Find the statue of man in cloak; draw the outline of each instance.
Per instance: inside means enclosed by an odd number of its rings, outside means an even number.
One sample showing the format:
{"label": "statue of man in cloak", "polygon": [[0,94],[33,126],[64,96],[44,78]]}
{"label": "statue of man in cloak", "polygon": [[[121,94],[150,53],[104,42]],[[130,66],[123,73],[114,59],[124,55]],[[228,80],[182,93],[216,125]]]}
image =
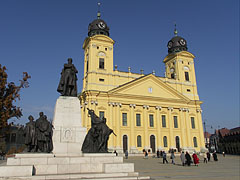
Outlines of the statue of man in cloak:
{"label": "statue of man in cloak", "polygon": [[74,65],[72,63],[72,58],[68,58],[68,63],[66,64],[64,64],[64,68],[63,68],[61,73],[61,77],[57,90],[63,96],[71,96],[76,97],[77,95],[77,77],[76,75],[78,72]]}

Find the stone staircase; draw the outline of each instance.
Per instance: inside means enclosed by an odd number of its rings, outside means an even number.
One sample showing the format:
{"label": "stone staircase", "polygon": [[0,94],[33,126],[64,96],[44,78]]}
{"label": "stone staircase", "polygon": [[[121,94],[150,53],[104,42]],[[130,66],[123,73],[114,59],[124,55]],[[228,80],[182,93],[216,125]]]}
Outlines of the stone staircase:
{"label": "stone staircase", "polygon": [[134,171],[134,163],[123,163],[123,157],[117,156],[114,154],[109,153],[87,154],[78,155],[70,154],[65,155],[48,154],[44,154],[38,153],[32,154],[16,154],[15,157],[8,158],[6,166],[0,166],[0,176],[3,179],[30,179],[35,180],[65,179],[96,179],[100,180],[107,179],[105,180],[116,179],[120,180],[133,179],[150,179],[150,177],[139,177],[138,173]]}

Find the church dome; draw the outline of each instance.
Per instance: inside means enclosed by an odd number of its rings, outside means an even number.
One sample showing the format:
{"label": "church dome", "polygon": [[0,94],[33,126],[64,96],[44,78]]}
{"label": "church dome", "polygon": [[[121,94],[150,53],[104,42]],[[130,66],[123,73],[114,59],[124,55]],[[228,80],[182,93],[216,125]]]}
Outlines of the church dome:
{"label": "church dome", "polygon": [[109,28],[105,22],[105,21],[99,18],[97,19],[96,19],[89,24],[88,29],[88,36],[90,36],[90,37],[95,35],[100,34],[104,35],[109,36]]}
{"label": "church dome", "polygon": [[167,45],[168,49],[168,53],[171,54],[169,53],[174,53],[182,51],[187,51],[188,47],[187,49],[187,41],[183,38],[179,36],[177,36],[177,31],[175,27],[174,35],[175,33],[175,37],[174,37],[169,41]]}

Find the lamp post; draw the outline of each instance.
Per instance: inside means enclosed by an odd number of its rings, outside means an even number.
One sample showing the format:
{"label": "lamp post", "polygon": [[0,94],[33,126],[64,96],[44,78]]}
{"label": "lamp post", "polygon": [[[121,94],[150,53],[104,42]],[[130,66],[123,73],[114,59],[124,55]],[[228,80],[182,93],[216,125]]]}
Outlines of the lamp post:
{"label": "lamp post", "polygon": [[205,123],[206,119],[205,118],[204,124],[203,122],[204,126],[204,133],[206,144],[205,142],[205,147],[208,148],[208,144],[206,130],[206,121]]}

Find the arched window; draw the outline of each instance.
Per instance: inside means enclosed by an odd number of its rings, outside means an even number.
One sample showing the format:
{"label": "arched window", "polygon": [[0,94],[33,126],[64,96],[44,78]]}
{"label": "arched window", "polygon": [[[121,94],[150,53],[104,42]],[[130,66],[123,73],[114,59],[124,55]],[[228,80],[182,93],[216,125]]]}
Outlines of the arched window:
{"label": "arched window", "polygon": [[167,141],[167,137],[165,136],[163,137],[164,147],[168,147]]}
{"label": "arched window", "polygon": [[189,81],[189,72],[186,72],[185,70],[185,80],[188,81]]}
{"label": "arched window", "polygon": [[197,142],[197,138],[195,136],[193,139],[194,147],[198,147]]}
{"label": "arched window", "polygon": [[141,138],[141,136],[139,134],[137,137],[137,147],[142,147]]}

